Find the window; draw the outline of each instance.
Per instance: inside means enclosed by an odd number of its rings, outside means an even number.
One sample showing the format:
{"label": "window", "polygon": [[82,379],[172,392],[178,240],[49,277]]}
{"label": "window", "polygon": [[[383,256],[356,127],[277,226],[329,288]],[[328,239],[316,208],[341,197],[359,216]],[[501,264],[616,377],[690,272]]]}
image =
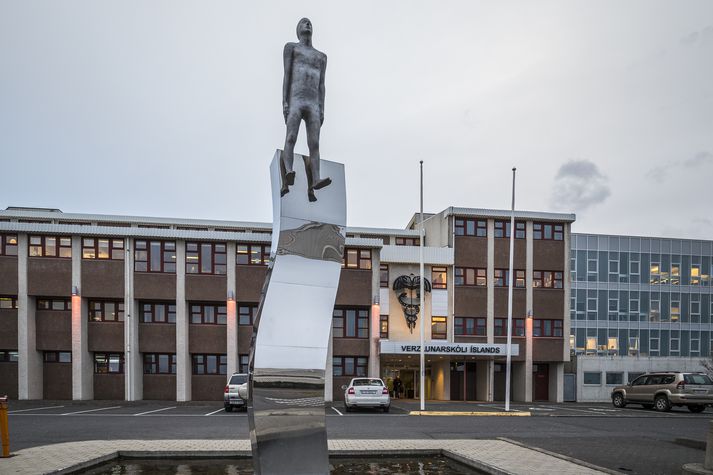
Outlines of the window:
{"label": "window", "polygon": [[596,353],[597,349],[597,338],[595,337],[587,337],[586,340],[586,345],[585,349],[587,354]]}
{"label": "window", "polygon": [[619,385],[623,384],[623,372],[606,372],[606,384],[609,385]]}
{"label": "window", "polygon": [[[494,336],[500,336],[504,337],[507,336],[507,318],[494,318]],[[525,319],[513,318],[512,321],[512,336],[521,337],[525,337]]]}
{"label": "window", "polygon": [[238,325],[251,326],[253,325],[257,310],[257,305],[248,305],[242,304],[238,306]]}
{"label": "window", "polygon": [[134,270],[137,272],[151,272],[172,273],[176,273],[176,244],[172,241],[155,241],[137,240],[135,243],[135,261]]}
{"label": "window", "polygon": [[227,322],[227,308],[225,305],[205,304],[190,304],[190,324],[212,324],[225,325]]}
{"label": "window", "polygon": [[395,245],[400,246],[420,246],[419,239],[420,238],[405,237],[396,237],[395,240]]}
{"label": "window", "polygon": [[389,337],[389,316],[387,315],[380,315],[380,338],[384,339],[388,339]]}
{"label": "window", "polygon": [[82,259],[99,259],[124,260],[124,239],[97,238],[82,238]]}
{"label": "window", "polygon": [[0,350],[0,362],[18,362],[18,354],[17,350]]}
{"label": "window", "polygon": [[[509,269],[494,269],[494,287],[508,287],[509,279]],[[525,270],[515,270],[515,274],[514,278],[515,288],[525,288],[526,281],[525,280]]]}
{"label": "window", "polygon": [[14,296],[0,296],[0,309],[16,309],[18,308],[17,303],[17,298]]}
{"label": "window", "polygon": [[36,302],[37,310],[62,311],[71,311],[71,299],[46,299],[38,298]]}
{"label": "window", "polygon": [[681,307],[680,300],[673,300],[673,298],[671,302],[670,313],[670,318],[671,322],[677,322],[680,320],[681,312]]}
{"label": "window", "polygon": [[241,354],[243,355],[239,355],[239,372],[242,373],[248,373],[249,371],[249,354]]}
{"label": "window", "polygon": [[[510,238],[510,227],[511,223],[510,220],[505,221],[503,220],[496,220],[494,224],[494,238]],[[516,239],[525,239],[526,235],[526,222],[516,221],[515,224],[516,231],[515,236]]]}
{"label": "window", "polygon": [[659,284],[661,281],[661,267],[659,262],[652,261],[650,265],[650,284]]}
{"label": "window", "polygon": [[691,266],[690,275],[690,285],[700,285],[701,283],[701,270],[700,265],[693,265]]}
{"label": "window", "polygon": [[88,305],[89,309],[89,321],[100,322],[124,322],[124,301],[89,301]]}
{"label": "window", "polygon": [[237,247],[236,263],[239,265],[268,265],[271,251],[271,245],[265,244],[238,244]]}
{"label": "window", "polygon": [[344,255],[344,261],[341,267],[345,267],[349,269],[364,269],[368,270],[371,269],[371,249],[365,249],[345,248]]}
{"label": "window", "polygon": [[17,256],[17,246],[18,242],[17,235],[4,234],[0,234],[0,255],[11,256]]}
{"label": "window", "polygon": [[661,321],[660,303],[661,303],[659,299],[652,298],[650,302],[650,306],[649,319],[650,321],[655,322]]}
{"label": "window", "polygon": [[65,351],[45,351],[44,354],[44,359],[43,357],[45,363],[71,363],[72,359],[72,353]]}
{"label": "window", "polygon": [[431,333],[432,339],[444,340],[447,339],[447,317],[432,316],[431,319],[432,320],[431,327]]}
{"label": "window", "polygon": [[533,288],[546,288],[563,289],[563,273],[558,271],[533,271]]}
{"label": "window", "polygon": [[368,365],[368,357],[337,356],[334,356],[332,361],[333,369],[333,376],[355,376],[364,377],[367,375]]}
{"label": "window", "polygon": [[456,236],[468,236],[487,237],[487,220],[479,220],[471,218],[456,218],[454,227]]}
{"label": "window", "polygon": [[564,234],[564,225],[562,224],[541,223],[535,222],[533,225],[533,240],[551,240],[562,241]]}
{"label": "window", "polygon": [[71,237],[45,236],[30,236],[29,239],[28,255],[31,257],[50,257],[71,258],[72,245],[72,241]]}
{"label": "window", "polygon": [[94,353],[94,372],[97,374],[124,374],[124,353]]}
{"label": "window", "polygon": [[671,285],[679,285],[680,283],[680,264],[672,264],[671,266],[670,281]]}
{"label": "window", "polygon": [[533,337],[563,337],[563,320],[543,319],[534,319],[533,324]]}
{"label": "window", "polygon": [[[627,375],[627,379],[629,384],[632,384],[635,380],[645,374],[646,373],[640,372],[628,372]],[[646,378],[642,378],[642,380],[637,382],[636,386],[637,385],[641,385],[645,382]]]}
{"label": "window", "polygon": [[380,287],[383,288],[389,288],[389,268],[388,264],[380,264]]}
{"label": "window", "polygon": [[144,353],[144,374],[176,374],[176,354]]}
{"label": "window", "polygon": [[601,383],[601,373],[599,372],[584,372],[583,377],[584,375],[584,379],[583,383],[587,385],[600,385]]}
{"label": "window", "polygon": [[218,354],[192,354],[193,370],[193,375],[223,375],[227,374],[227,356]]}
{"label": "window", "polygon": [[141,315],[141,321],[144,323],[175,323],[176,319],[176,308],[175,304],[169,303],[147,302],[141,302],[139,306]]}
{"label": "window", "polygon": [[227,268],[226,243],[206,243],[186,242],[186,273],[193,274],[226,274]]}
{"label": "window", "polygon": [[607,350],[614,351],[618,351],[618,338],[616,337],[608,337],[607,344]]}
{"label": "window", "polygon": [[432,267],[432,277],[431,281],[433,289],[447,289],[447,269],[444,267]]}
{"label": "window", "polygon": [[454,331],[455,335],[474,336],[486,336],[486,318],[478,317],[454,317]]}
{"label": "window", "polygon": [[333,338],[368,338],[369,328],[369,311],[366,309],[335,309],[333,313]]}
{"label": "window", "polygon": [[455,267],[455,286],[487,286],[487,274],[485,268]]}
{"label": "window", "polygon": [[632,276],[636,275],[637,277],[640,273],[640,262],[636,261],[631,261],[629,265],[630,265],[630,273]]}

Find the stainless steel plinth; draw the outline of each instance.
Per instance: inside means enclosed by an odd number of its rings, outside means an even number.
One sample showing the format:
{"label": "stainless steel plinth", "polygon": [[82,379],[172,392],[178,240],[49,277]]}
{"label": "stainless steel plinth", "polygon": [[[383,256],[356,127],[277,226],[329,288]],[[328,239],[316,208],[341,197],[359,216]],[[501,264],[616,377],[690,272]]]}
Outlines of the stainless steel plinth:
{"label": "stainless steel plinth", "polygon": [[294,184],[284,196],[280,196],[281,182],[278,149],[271,164],[273,213],[272,256],[254,327],[250,365],[251,373],[248,409],[254,468],[257,474],[327,474],[329,470],[324,405],[324,380],[331,325],[343,254],[346,219],[346,202],[344,168],[342,164],[321,160],[321,177],[331,177],[331,184],[317,191],[317,201],[308,201],[307,179],[301,156],[295,154],[294,169],[296,173]]}

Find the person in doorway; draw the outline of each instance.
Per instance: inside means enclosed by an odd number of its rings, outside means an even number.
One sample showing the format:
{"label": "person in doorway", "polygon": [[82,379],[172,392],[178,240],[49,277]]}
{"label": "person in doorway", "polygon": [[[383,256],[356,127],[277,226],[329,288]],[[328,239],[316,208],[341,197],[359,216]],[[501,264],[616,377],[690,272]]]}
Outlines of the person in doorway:
{"label": "person in doorway", "polygon": [[396,399],[400,399],[403,386],[402,382],[399,377],[397,374],[393,382],[394,393]]}

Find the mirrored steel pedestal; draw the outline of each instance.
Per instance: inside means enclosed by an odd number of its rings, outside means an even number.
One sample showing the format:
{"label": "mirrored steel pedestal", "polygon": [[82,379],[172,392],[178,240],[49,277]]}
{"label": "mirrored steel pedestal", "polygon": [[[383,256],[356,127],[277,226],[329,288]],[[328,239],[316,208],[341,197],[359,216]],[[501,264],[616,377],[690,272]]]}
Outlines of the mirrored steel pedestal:
{"label": "mirrored steel pedestal", "polygon": [[281,197],[280,154],[278,149],[271,164],[273,212],[272,256],[254,327],[250,365],[251,370],[250,399],[248,406],[253,462],[257,474],[327,474],[329,470],[324,399],[324,378],[333,311],[341,269],[346,227],[346,196],[343,164],[321,160],[321,177],[331,177],[332,183],[316,192],[317,201],[308,201],[307,178],[303,164],[304,157],[295,154],[294,166],[295,180],[288,193]]}

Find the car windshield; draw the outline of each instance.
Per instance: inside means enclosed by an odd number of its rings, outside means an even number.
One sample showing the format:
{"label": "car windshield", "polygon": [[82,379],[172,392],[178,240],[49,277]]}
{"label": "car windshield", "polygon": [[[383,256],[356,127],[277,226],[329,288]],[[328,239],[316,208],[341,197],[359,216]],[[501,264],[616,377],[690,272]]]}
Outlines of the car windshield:
{"label": "car windshield", "polygon": [[352,385],[355,386],[383,386],[382,380],[378,379],[357,379],[353,381]]}
{"label": "car windshield", "polygon": [[713,385],[713,381],[706,375],[700,374],[684,374],[684,380],[685,384],[702,385]]}
{"label": "car windshield", "polygon": [[241,374],[239,375],[233,375],[230,380],[229,384],[232,385],[240,385],[246,382],[247,382],[247,375]]}

